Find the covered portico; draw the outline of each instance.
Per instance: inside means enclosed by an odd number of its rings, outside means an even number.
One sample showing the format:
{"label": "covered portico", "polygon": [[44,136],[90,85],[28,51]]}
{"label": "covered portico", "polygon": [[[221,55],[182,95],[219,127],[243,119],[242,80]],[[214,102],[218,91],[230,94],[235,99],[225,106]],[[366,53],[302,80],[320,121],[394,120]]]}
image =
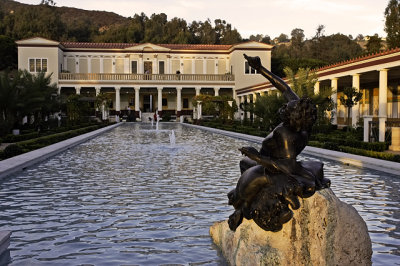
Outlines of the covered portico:
{"label": "covered portico", "polygon": [[209,94],[217,96],[222,95],[228,95],[233,97],[234,89],[233,84],[221,83],[210,83],[202,85],[198,84],[165,84],[149,83],[132,85],[121,82],[113,84],[106,84],[87,82],[70,81],[66,82],[60,82],[59,87],[59,94],[66,95],[73,93],[88,96],[96,96],[101,93],[108,94],[112,102],[110,105],[110,111],[111,115],[123,115],[130,111],[135,111],[136,117],[141,118],[143,113],[153,113],[157,112],[161,116],[164,114],[174,115],[178,118],[181,116],[191,116],[195,107],[192,104],[193,97],[200,94]]}

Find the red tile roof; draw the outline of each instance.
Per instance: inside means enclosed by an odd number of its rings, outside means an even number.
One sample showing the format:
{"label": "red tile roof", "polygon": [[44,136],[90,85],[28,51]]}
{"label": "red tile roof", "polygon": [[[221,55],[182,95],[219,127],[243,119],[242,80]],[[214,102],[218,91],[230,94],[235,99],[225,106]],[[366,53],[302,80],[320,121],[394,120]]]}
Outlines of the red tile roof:
{"label": "red tile roof", "polygon": [[383,51],[362,56],[348,60],[328,65],[314,70],[318,71],[322,71],[333,68],[350,64],[366,60],[374,58],[381,56],[392,54],[398,52],[400,52],[400,48],[392,48],[394,49],[390,49]]}
{"label": "red tile roof", "polygon": [[[98,49],[125,49],[131,47],[137,46],[142,44],[134,43],[99,43],[77,42],[61,42],[61,45],[68,49],[75,48]],[[153,44],[159,46],[170,49],[177,50],[229,50],[233,45],[219,45],[197,44]]]}

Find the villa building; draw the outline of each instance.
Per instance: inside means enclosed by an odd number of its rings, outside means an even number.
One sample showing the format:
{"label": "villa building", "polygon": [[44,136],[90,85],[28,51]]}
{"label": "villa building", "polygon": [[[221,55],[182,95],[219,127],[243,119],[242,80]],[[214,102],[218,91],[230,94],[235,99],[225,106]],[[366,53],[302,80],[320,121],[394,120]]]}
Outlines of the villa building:
{"label": "villa building", "polygon": [[[238,104],[245,101],[254,102],[259,95],[276,89],[246,63],[243,54],[260,57],[263,65],[270,69],[272,45],[256,42],[246,42],[233,45],[165,44],[95,43],[59,42],[42,38],[31,38],[18,41],[18,67],[34,73],[43,70],[52,75],[52,81],[57,84],[60,94],[70,94],[74,93],[92,97],[101,93],[110,94],[112,99],[111,114],[120,114],[132,109],[143,119],[155,112],[175,114],[177,117],[193,115],[192,97],[200,94],[228,95],[234,98]],[[400,49],[395,49],[324,67],[317,70],[318,80],[315,86],[315,91],[328,87],[334,88],[333,100],[338,104],[332,113],[333,123],[342,126],[347,125],[346,110],[340,100],[344,87],[354,87],[363,92],[363,99],[353,107],[351,114],[351,124],[356,125],[360,120],[364,125],[365,131],[364,140],[368,141],[371,137],[371,128],[375,126],[379,128],[379,135],[375,140],[384,141],[386,129],[400,124],[400,95],[399,91],[400,79]]]}
{"label": "villa building", "polygon": [[90,96],[106,93],[111,94],[113,101],[111,108],[113,115],[129,110],[135,110],[138,116],[150,115],[156,111],[160,113],[167,112],[174,114],[178,117],[193,114],[192,98],[198,94],[229,95],[235,98],[235,93],[237,89],[248,87],[263,82],[264,78],[256,74],[245,61],[243,54],[260,57],[264,65],[270,69],[271,63],[271,45],[255,42],[249,42],[232,45],[161,44],[97,43],[59,42],[41,38],[31,38],[17,41],[18,49],[18,68],[27,70],[33,73],[43,70],[52,75],[52,81],[57,84],[60,94],[69,94],[73,93]]}

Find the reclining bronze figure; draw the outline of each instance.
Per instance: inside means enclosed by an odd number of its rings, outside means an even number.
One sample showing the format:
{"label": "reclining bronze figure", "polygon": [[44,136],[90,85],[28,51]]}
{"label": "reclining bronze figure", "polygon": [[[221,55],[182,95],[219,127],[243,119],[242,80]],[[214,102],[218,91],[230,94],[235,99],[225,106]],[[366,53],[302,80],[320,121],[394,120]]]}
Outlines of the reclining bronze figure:
{"label": "reclining bronze figure", "polygon": [[284,223],[288,222],[294,214],[291,209],[296,210],[301,206],[298,197],[305,198],[312,196],[318,190],[330,186],[330,180],[324,178],[322,162],[308,161],[301,162],[296,160],[297,155],[306,147],[313,125],[317,117],[316,107],[309,98],[301,98],[280,78],[263,67],[259,57],[250,57],[244,54],[250,66],[270,81],[283,95],[287,101],[280,109],[278,113],[282,121],[263,141],[260,151],[252,147],[243,147],[239,149],[246,157],[240,163],[241,176],[237,183],[237,187],[228,193],[229,204],[234,206],[235,210],[228,221],[230,229],[234,231],[242,222],[244,216],[247,220],[253,219],[256,224],[267,231],[279,231]]}

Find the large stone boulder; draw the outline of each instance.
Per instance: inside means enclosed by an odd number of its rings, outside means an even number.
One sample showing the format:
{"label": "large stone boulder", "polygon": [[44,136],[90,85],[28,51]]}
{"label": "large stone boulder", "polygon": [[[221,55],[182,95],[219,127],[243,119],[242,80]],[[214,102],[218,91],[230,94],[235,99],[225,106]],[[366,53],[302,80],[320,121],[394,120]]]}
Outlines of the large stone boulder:
{"label": "large stone boulder", "polygon": [[235,232],[230,230],[227,221],[217,222],[210,228],[210,234],[215,244],[219,247],[227,261],[232,265],[359,265],[371,265],[372,247],[366,224],[354,207],[339,200],[330,189],[324,189],[315,193],[311,198],[301,199],[301,207],[294,211],[294,216],[289,222],[283,225],[283,229],[278,232],[265,231],[259,227],[251,220],[244,219],[242,223]]}

